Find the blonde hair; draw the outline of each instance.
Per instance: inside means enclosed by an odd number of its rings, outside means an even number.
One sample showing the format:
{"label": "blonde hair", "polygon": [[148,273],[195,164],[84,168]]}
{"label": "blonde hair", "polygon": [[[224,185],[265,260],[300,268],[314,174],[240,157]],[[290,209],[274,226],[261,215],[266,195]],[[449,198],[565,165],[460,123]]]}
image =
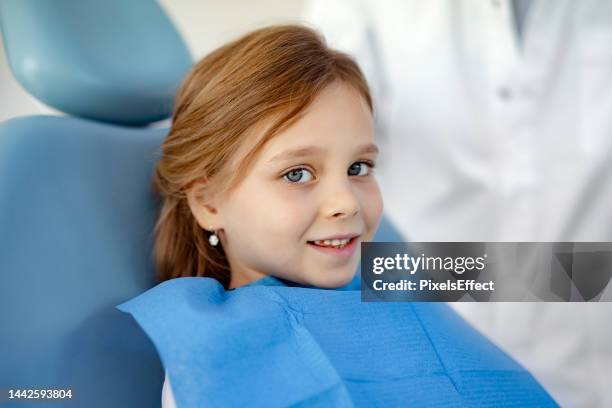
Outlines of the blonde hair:
{"label": "blonde hair", "polygon": [[[245,172],[265,143],[297,120],[320,92],[334,81],[342,81],[357,90],[373,111],[372,102],[366,81],[356,63],[347,55],[327,47],[322,37],[309,28],[295,25],[281,25],[259,29],[217,49],[198,62],[191,70],[182,84],[176,97],[171,130],[161,146],[161,156],[154,170],[153,188],[163,203],[155,228],[154,260],[159,280],[190,276],[205,276],[215,278],[227,289],[231,277],[228,263],[221,245],[212,248],[208,242],[208,233],[201,228],[189,209],[186,191],[196,181],[204,179],[224,191],[231,189]],[[263,123],[267,125],[263,135],[241,161],[237,169],[232,169],[230,164],[235,158],[239,146],[247,140],[253,140],[252,130]]]}

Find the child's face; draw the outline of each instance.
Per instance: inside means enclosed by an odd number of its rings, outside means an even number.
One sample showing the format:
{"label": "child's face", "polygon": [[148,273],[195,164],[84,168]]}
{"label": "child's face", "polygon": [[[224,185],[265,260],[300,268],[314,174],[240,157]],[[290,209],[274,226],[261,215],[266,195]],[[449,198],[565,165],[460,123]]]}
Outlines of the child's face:
{"label": "child's face", "polygon": [[360,259],[360,242],[371,240],[380,220],[382,211],[382,198],[370,164],[376,162],[377,150],[375,145],[372,115],[363,99],[353,88],[339,82],[331,85],[320,94],[300,120],[268,142],[264,147],[247,174],[237,186],[216,203],[218,227],[222,229],[220,235],[232,272],[231,287],[237,287],[267,275],[271,275],[303,284],[326,288],[345,286],[353,277]]}

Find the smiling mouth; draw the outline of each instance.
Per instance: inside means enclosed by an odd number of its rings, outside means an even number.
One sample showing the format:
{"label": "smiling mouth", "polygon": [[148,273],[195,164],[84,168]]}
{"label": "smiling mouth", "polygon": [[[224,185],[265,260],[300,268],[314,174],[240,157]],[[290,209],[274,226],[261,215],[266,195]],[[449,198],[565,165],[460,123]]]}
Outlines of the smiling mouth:
{"label": "smiling mouth", "polygon": [[308,241],[309,244],[319,247],[341,249],[352,244],[358,237],[357,236],[350,238],[340,239],[322,240]]}

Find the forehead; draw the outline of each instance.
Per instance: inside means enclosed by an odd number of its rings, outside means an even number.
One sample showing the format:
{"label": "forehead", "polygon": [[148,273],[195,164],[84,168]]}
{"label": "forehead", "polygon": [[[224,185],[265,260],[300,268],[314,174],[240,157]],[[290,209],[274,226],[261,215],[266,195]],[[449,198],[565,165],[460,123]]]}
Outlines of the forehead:
{"label": "forehead", "polygon": [[367,104],[359,92],[350,86],[340,82],[336,82],[322,91],[307,109],[301,118],[291,126],[267,142],[261,151],[258,160],[270,160],[276,157],[285,150],[311,146],[319,148],[309,150],[313,154],[323,151],[336,149],[350,153],[351,146],[355,147],[374,142],[374,128],[372,114]]}

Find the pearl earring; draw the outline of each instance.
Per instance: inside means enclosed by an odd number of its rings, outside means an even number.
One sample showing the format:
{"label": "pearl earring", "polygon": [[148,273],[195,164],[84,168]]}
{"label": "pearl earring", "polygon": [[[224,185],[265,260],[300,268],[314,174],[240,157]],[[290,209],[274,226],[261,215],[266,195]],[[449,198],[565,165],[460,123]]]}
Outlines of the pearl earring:
{"label": "pearl earring", "polygon": [[213,230],[211,235],[209,237],[209,243],[213,246],[217,246],[219,242],[219,240],[218,236],[217,236],[215,231]]}

